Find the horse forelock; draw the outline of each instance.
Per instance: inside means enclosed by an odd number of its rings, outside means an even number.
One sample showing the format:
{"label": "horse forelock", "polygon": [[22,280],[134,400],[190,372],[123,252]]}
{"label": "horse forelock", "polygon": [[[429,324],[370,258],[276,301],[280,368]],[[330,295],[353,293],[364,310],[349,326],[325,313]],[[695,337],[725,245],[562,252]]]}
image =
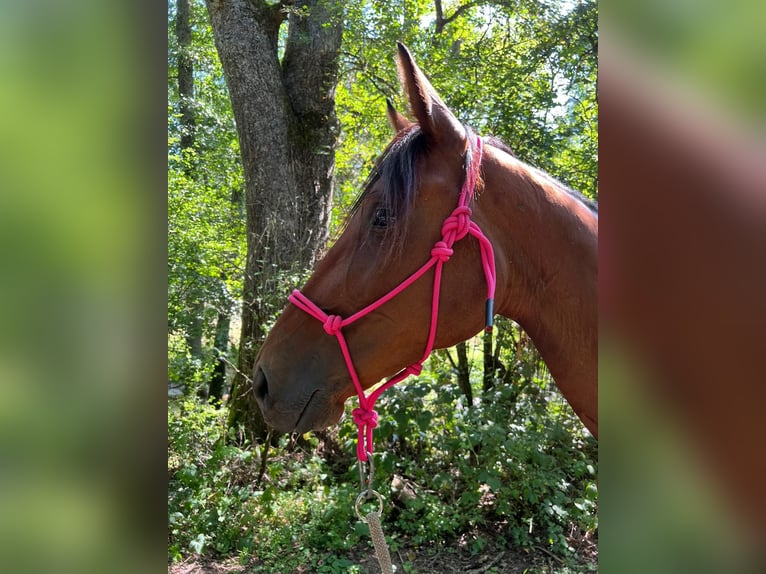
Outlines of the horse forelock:
{"label": "horse forelock", "polygon": [[[375,184],[380,181],[381,195],[378,201],[379,206],[385,208],[394,223],[388,226],[383,240],[388,247],[388,254],[399,252],[406,236],[406,222],[417,194],[418,182],[416,168],[417,161],[426,151],[426,138],[416,123],[408,128],[399,132],[389,144],[376,162],[364,185],[363,191],[355,202],[349,215],[349,221],[360,209],[370,195]],[[371,226],[366,226],[368,234],[371,230]]]}
{"label": "horse forelock", "polygon": [[[374,166],[364,185],[363,191],[356,200],[348,216],[347,223],[361,208],[369,197],[376,183],[381,182],[379,187],[381,195],[377,202],[379,206],[385,208],[395,220],[395,224],[389,226],[383,238],[388,256],[396,254],[400,255],[407,235],[407,221],[417,195],[418,188],[417,161],[427,150],[427,141],[418,124],[413,124],[409,127],[400,131],[388,145],[376,161]],[[463,171],[467,174],[476,152],[475,144],[471,143],[467,148],[464,158]],[[496,138],[491,137],[487,143],[510,153],[510,148]],[[474,133],[468,126],[464,126],[468,141],[475,142]],[[477,195],[484,184],[479,171],[476,189]],[[368,236],[371,230],[371,226],[366,226]]]}

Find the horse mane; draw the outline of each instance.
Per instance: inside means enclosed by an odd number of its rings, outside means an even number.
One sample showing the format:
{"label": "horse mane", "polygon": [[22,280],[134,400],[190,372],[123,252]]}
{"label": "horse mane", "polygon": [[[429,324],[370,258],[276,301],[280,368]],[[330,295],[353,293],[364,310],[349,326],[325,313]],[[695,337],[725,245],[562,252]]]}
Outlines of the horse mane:
{"label": "horse mane", "polygon": [[[383,195],[379,203],[397,223],[406,221],[416,197],[418,184],[416,169],[417,160],[428,150],[427,140],[418,124],[413,124],[396,135],[376,161],[374,166],[364,185],[363,190],[352,206],[345,225],[361,208],[376,182],[382,181]],[[389,247],[389,255],[398,254],[406,236],[406,225],[388,225],[383,239]],[[572,189],[540,170],[535,170],[583,204],[594,213],[598,213],[597,203],[579,192]],[[517,157],[508,145],[495,136],[482,137],[483,142],[512,156]],[[464,170],[470,165],[472,148],[470,146],[465,158]],[[469,136],[474,133],[468,126],[464,127]],[[372,230],[368,226],[368,236]]]}

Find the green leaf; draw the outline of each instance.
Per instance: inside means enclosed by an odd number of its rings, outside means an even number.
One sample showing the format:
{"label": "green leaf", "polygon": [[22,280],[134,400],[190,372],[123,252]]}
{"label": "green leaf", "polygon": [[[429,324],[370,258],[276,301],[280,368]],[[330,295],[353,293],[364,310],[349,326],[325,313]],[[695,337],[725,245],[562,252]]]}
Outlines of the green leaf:
{"label": "green leaf", "polygon": [[496,492],[500,490],[502,486],[501,482],[497,476],[483,469],[479,474],[477,478],[478,482],[486,483],[492,490]]}
{"label": "green leaf", "polygon": [[205,545],[206,539],[207,538],[204,534],[200,534],[188,544],[192,551],[198,554],[201,554]]}

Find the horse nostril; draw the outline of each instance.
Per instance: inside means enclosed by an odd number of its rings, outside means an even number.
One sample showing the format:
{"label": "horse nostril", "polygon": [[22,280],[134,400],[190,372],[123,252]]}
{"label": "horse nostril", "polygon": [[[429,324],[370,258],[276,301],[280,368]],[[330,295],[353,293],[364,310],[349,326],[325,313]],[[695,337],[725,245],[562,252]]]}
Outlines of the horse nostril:
{"label": "horse nostril", "polygon": [[256,400],[261,404],[263,403],[268,393],[268,383],[265,374],[259,366],[254,373],[253,384],[253,390]]}

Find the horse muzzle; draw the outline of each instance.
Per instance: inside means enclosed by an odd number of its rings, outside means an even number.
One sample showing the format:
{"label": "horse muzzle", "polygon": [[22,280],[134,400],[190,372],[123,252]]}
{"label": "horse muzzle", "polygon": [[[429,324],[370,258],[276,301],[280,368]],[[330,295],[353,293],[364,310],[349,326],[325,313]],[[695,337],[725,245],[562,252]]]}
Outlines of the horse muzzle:
{"label": "horse muzzle", "polygon": [[298,381],[291,384],[289,393],[280,393],[277,381],[265,366],[260,365],[255,368],[252,386],[254,395],[263,415],[265,422],[279,432],[292,433],[303,433],[313,430],[321,430],[337,423],[343,414],[344,400],[332,396],[318,384],[314,384],[309,380]]}

